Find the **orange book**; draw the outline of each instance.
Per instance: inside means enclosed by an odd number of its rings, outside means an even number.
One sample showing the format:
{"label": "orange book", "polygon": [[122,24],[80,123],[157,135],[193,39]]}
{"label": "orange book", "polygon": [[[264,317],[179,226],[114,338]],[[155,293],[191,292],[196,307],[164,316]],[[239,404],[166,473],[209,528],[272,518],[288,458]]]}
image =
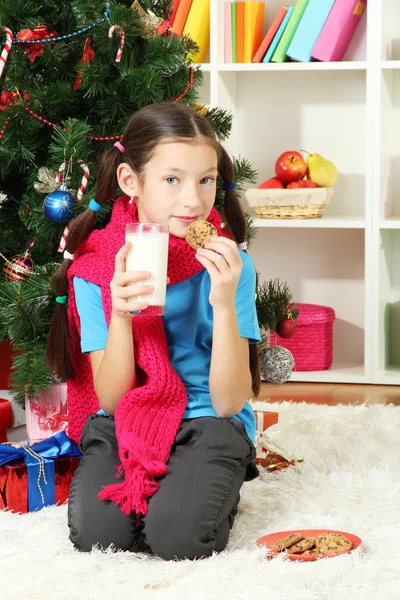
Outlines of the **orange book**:
{"label": "orange book", "polygon": [[262,41],[264,21],[264,2],[245,1],[244,14],[244,62],[248,63],[252,63],[252,58]]}
{"label": "orange book", "polygon": [[282,7],[279,12],[277,16],[270,27],[257,51],[253,57],[252,62],[255,63],[261,63],[270,45],[282,22],[288,10],[287,7]]}
{"label": "orange book", "polygon": [[180,0],[178,8],[175,17],[174,22],[171,28],[172,32],[180,36],[182,35],[191,6],[193,0]]}
{"label": "orange book", "polygon": [[244,25],[245,19],[244,10],[245,2],[241,1],[236,3],[236,50],[237,53],[236,58],[236,63],[244,63]]}

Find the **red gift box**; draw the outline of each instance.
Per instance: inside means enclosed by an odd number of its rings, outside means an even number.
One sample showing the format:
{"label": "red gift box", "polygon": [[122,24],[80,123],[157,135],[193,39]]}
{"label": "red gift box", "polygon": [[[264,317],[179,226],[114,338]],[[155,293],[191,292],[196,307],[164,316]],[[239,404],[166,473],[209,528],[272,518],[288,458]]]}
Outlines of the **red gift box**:
{"label": "red gift box", "polygon": [[281,470],[295,464],[297,462],[302,462],[303,459],[289,460],[276,451],[272,450],[269,446],[276,446],[270,442],[266,441],[265,430],[278,422],[279,414],[275,412],[259,411],[254,411],[256,419],[256,445],[257,455],[253,462],[271,471]]}
{"label": "red gift box", "polygon": [[[14,461],[12,463],[0,466],[0,509],[8,509],[14,512],[23,513],[28,513],[28,490],[27,467],[25,463]],[[68,500],[70,484],[75,471],[79,464],[81,458],[69,457],[54,458],[55,476],[55,494],[56,504],[61,504]]]}
{"label": "red gift box", "polygon": [[0,443],[7,441],[6,440],[6,430],[12,428],[13,416],[11,405],[9,401],[4,399],[0,399]]}

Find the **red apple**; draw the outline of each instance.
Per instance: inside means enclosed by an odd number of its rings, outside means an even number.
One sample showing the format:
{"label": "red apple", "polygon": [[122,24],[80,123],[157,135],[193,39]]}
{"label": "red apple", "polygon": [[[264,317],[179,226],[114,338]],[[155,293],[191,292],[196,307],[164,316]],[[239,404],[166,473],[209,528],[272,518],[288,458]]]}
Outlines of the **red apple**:
{"label": "red apple", "polygon": [[300,181],[295,181],[287,185],[287,189],[310,188],[317,188],[318,186],[313,182],[309,180],[302,180]]}
{"label": "red apple", "polygon": [[275,166],[275,172],[278,179],[284,184],[288,184],[292,182],[301,180],[305,177],[307,170],[307,165],[300,153],[295,151],[287,151],[280,155],[276,161]]}
{"label": "red apple", "polygon": [[265,181],[258,186],[259,189],[280,188],[284,188],[284,187],[283,183],[278,179],[276,178],[272,178]]}

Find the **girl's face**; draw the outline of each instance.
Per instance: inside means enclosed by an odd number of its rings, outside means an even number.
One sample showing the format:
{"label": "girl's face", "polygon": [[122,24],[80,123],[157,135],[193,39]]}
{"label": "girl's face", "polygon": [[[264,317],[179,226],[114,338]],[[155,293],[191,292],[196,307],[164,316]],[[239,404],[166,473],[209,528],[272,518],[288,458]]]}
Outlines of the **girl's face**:
{"label": "girl's face", "polygon": [[[193,143],[178,142],[175,141],[158,145],[152,157],[145,167],[143,187],[133,174],[133,191],[128,192],[123,188],[126,193],[137,196],[138,213],[140,222],[150,222],[170,225],[169,229],[171,234],[181,238],[185,237],[187,226],[195,220],[205,220],[209,215],[214,204],[216,193],[217,166],[218,162],[216,150],[210,145],[204,142]],[[120,186],[123,178],[122,164],[119,169]]]}

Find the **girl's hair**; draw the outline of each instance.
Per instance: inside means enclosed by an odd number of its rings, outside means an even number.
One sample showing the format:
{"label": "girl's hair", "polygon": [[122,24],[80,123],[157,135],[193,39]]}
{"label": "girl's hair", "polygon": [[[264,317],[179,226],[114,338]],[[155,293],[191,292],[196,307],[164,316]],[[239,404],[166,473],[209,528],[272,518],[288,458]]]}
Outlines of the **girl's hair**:
{"label": "girl's hair", "polygon": [[[146,165],[153,155],[158,145],[165,140],[192,143],[207,142],[216,150],[218,159],[218,172],[224,184],[232,183],[234,179],[234,166],[227,152],[218,141],[214,130],[208,119],[189,107],[181,104],[167,103],[147,105],[132,116],[120,141],[126,151],[122,153],[118,148],[113,146],[101,156],[99,165],[95,199],[98,204],[102,205],[111,201],[118,191],[117,170],[120,163],[126,162],[139,177],[139,181],[143,184]],[[49,334],[47,349],[48,366],[62,380],[73,379],[73,368],[68,340],[68,313],[66,304],[57,304],[54,313]],[[227,225],[236,242],[241,243],[245,241],[246,233],[246,218],[234,189],[225,192],[223,209]],[[66,249],[72,255],[93,229],[95,212],[89,208],[70,221]],[[250,344],[249,356],[253,393],[258,396],[260,388],[260,370],[257,344]],[[67,271],[72,263],[71,259],[65,258],[54,276],[54,287],[58,296],[68,295]]]}

